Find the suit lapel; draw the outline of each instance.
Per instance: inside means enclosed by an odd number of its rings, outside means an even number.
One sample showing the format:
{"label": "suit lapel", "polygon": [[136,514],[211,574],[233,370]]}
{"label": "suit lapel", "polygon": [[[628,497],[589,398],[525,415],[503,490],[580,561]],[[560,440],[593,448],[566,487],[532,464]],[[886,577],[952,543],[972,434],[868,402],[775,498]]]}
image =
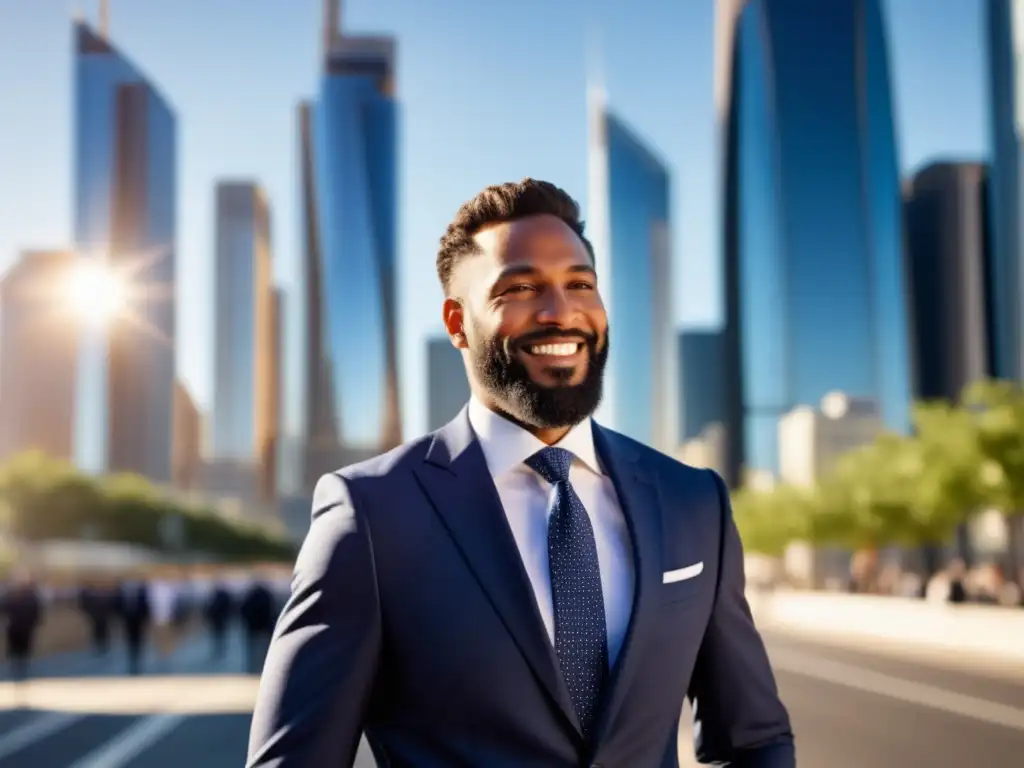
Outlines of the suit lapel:
{"label": "suit lapel", "polygon": [[639,450],[623,437],[600,427],[595,423],[593,428],[595,445],[603,465],[614,483],[631,537],[635,576],[633,607],[625,640],[603,695],[603,702],[595,733],[597,744],[612,725],[641,660],[657,615],[658,591],[662,575],[662,549],[661,506],[657,484],[653,475],[641,462]]}
{"label": "suit lapel", "polygon": [[422,465],[415,469],[416,475],[471,570],[534,673],[573,729],[579,734],[580,728],[535,599],[531,585],[481,449],[470,426],[465,408],[456,419],[436,433]]}

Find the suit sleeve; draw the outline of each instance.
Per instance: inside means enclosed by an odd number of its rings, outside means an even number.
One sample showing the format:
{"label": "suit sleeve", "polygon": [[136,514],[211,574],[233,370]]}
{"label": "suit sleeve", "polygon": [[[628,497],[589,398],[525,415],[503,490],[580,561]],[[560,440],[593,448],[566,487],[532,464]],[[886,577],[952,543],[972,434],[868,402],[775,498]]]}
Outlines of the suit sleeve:
{"label": "suit sleeve", "polygon": [[333,474],[322,477],[315,488],[311,526],[296,561],[290,596],[277,623],[264,667],[250,732],[247,768],[311,768],[352,766],[361,735],[364,715],[373,689],[380,652],[380,610],[371,540],[365,516],[356,511],[348,486],[342,478]]}
{"label": "suit sleeve", "polygon": [[702,763],[724,764],[736,768],[793,768],[795,764],[794,741],[788,713],[781,701],[765,647],[753,620],[745,595],[745,578],[742,545],[733,519],[727,488],[717,473],[711,472],[719,500],[721,520],[720,558],[716,598],[695,667],[689,693],[693,705],[696,755]]}

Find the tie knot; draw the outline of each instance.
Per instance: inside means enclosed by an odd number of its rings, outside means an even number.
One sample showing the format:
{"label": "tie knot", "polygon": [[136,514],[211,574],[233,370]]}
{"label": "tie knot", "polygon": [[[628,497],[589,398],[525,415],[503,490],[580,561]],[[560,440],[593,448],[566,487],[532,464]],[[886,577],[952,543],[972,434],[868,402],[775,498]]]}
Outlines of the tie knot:
{"label": "tie knot", "polygon": [[550,483],[555,483],[568,480],[573,454],[566,449],[555,447],[548,447],[539,451],[527,459],[525,463]]}

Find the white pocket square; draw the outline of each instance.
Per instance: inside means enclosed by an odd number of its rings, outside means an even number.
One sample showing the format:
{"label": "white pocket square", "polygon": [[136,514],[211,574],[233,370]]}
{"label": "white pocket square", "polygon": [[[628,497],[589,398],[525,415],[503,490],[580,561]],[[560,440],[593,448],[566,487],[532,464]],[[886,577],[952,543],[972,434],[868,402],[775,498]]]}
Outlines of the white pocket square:
{"label": "white pocket square", "polygon": [[664,572],[663,575],[663,584],[668,584],[690,579],[695,577],[702,573],[704,565],[702,560],[692,565],[678,569]]}

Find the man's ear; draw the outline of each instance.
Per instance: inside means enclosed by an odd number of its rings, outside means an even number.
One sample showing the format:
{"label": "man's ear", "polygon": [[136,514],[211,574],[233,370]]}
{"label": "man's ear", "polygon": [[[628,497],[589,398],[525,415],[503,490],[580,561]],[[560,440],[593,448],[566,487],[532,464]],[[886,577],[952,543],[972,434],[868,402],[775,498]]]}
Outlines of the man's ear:
{"label": "man's ear", "polygon": [[443,321],[447,332],[452,343],[456,348],[463,349],[468,348],[468,342],[466,338],[464,327],[464,313],[462,305],[458,300],[450,297],[445,299],[443,306]]}

